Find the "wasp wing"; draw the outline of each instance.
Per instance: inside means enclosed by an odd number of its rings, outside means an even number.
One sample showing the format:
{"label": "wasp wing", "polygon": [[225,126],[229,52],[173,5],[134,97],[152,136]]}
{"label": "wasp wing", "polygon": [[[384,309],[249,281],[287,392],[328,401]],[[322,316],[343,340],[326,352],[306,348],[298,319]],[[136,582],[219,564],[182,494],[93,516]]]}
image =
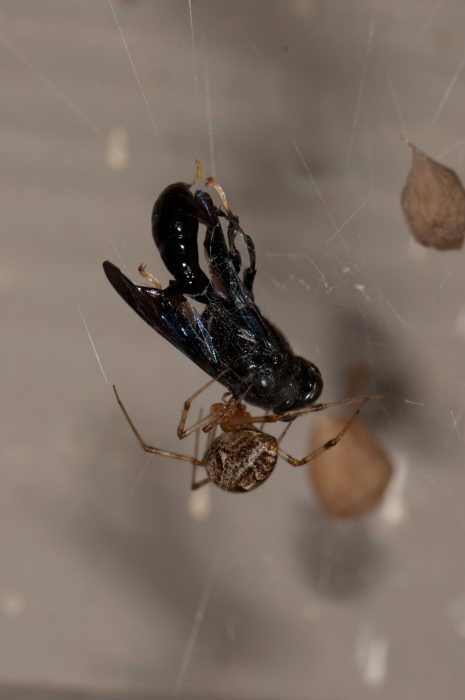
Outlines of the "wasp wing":
{"label": "wasp wing", "polygon": [[260,349],[266,355],[287,350],[289,346],[283,335],[261,313],[254,300],[252,285],[255,274],[255,249],[250,238],[250,267],[245,270],[245,274],[254,275],[249,277],[250,287],[246,278],[241,280],[234,253],[227,246],[221,226],[216,226],[208,230],[205,242],[205,248],[211,276],[211,288],[209,294],[209,302],[203,316],[209,329],[214,327],[213,337],[219,337],[223,334],[219,328],[224,327],[224,332],[231,336],[238,335],[251,351]]}
{"label": "wasp wing", "polygon": [[171,296],[163,290],[135,285],[112,262],[104,261],[103,267],[108,280],[117,292],[140,317],[156,331],[182,352],[213,378],[224,369],[217,352],[212,338],[201,317],[182,295]]}
{"label": "wasp wing", "polygon": [[236,268],[234,256],[230,254],[221,227],[217,226],[208,229],[205,244],[206,255],[210,271],[210,286],[208,303],[202,315],[205,327],[215,340],[215,348],[222,361],[227,363],[228,372],[219,381],[228,387],[234,395],[244,395],[249,402],[263,406],[265,401],[266,387],[262,389],[261,380],[257,383],[255,378],[258,371],[263,378],[270,378],[283,369],[282,363],[293,355],[287,341],[281,332],[263,316],[245,282]]}

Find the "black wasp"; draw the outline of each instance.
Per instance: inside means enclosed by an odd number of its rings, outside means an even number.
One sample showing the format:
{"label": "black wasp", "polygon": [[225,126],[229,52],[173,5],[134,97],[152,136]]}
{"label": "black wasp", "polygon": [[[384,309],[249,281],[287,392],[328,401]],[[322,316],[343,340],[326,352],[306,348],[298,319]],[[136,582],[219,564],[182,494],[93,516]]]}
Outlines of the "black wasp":
{"label": "black wasp", "polygon": [[[159,195],[152,212],[152,231],[154,240],[166,266],[175,279],[166,289],[134,285],[117,267],[107,261],[103,265],[107,278],[121,297],[153,328],[210,375],[226,386],[234,397],[243,397],[250,403],[275,413],[303,408],[315,402],[322,390],[322,379],[318,368],[311,362],[294,354],[282,333],[264,318],[254,301],[253,284],[255,273],[255,249],[252,239],[241,230],[237,216],[233,215],[224,198],[225,212],[214,205],[208,193],[202,190],[191,192],[191,185],[181,182],[170,185]],[[197,241],[199,222],[206,226],[204,246],[210,274],[209,279],[199,265]],[[241,256],[235,244],[238,234],[244,239],[249,257],[249,266],[241,273]],[[187,300],[187,295],[206,305],[200,315]],[[221,225],[221,218],[228,221],[227,244]],[[153,282],[155,278],[144,273]]]}
{"label": "black wasp", "polygon": [[[153,286],[136,286],[111,262],[105,261],[103,265],[107,278],[118,293],[149,325],[192,360],[214,379],[185,402],[177,434],[181,438],[201,428],[210,435],[203,460],[149,446],[141,437],[115,390],[118,401],[139,442],[146,451],[182,459],[207,468],[208,477],[200,482],[192,481],[193,488],[211,480],[226,491],[246,491],[258,486],[271,473],[279,454],[296,466],[306,463],[339,440],[354,420],[360,409],[355,412],[341,433],[318,450],[301,460],[290,457],[279,448],[279,441],[255,427],[254,423],[290,420],[301,414],[321,410],[331,404],[314,404],[324,387],[320,372],[312,362],[294,354],[282,333],[262,315],[254,301],[253,286],[256,270],[255,248],[252,240],[240,227],[238,217],[232,213],[222,189],[212,177],[205,181],[219,193],[223,208],[216,207],[207,191],[190,189],[203,175],[199,162],[194,183],[177,182],[165,188],[155,202],[152,213],[152,232],[155,243],[167,268],[174,278],[165,289],[141,264],[139,271]],[[212,406],[210,414],[186,430],[185,423],[191,401],[215,379],[225,385],[232,396]],[[206,227],[204,246],[209,276],[200,267],[198,249],[199,223]],[[246,411],[242,399],[272,413],[254,418]],[[244,268],[236,242],[238,236],[244,241],[249,264]],[[201,313],[190,303],[187,296],[204,305]],[[368,399],[350,399],[336,404],[362,403]],[[219,438],[214,437],[217,424],[225,431]],[[223,232],[222,221],[227,221],[227,241]]]}

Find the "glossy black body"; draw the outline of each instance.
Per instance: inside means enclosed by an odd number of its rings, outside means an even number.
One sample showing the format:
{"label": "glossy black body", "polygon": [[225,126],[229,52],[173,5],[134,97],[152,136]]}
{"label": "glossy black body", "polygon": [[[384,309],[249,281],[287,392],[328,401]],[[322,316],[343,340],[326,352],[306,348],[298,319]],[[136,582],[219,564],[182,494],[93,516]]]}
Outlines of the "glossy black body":
{"label": "glossy black body", "polygon": [[177,281],[172,290],[187,294],[200,300],[206,300],[205,294],[209,286],[209,280],[200,267],[197,241],[199,221],[208,225],[208,212],[205,212],[198,197],[193,197],[188,184],[180,182],[168,186],[159,196],[154,205],[152,213],[152,234],[156,245],[167,268]]}
{"label": "glossy black body", "polygon": [[152,212],[152,234],[155,243],[167,268],[176,279],[170,284],[170,291],[188,295],[207,304],[211,298],[211,288],[209,280],[199,265],[198,238],[199,223],[204,224],[209,231],[220,225],[219,221],[220,217],[228,218],[228,256],[238,273],[242,264],[241,256],[235,245],[235,238],[239,234],[243,237],[249,256],[249,265],[243,273],[243,284],[251,294],[255,275],[255,249],[252,239],[239,228],[239,219],[230,213],[226,215],[215,207],[209,194],[201,189],[192,194],[189,183],[178,182],[166,187],[156,200]]}
{"label": "glossy black body", "polygon": [[[185,183],[175,183],[164,190],[155,204],[152,217],[154,240],[168,269],[175,278],[165,290],[135,285],[115,266],[107,260],[103,265],[107,277],[117,292],[147,323],[212,377],[224,372],[219,380],[235,397],[242,396],[247,402],[276,413],[311,405],[319,396],[323,386],[320,372],[314,364],[294,354],[282,333],[262,315],[253,299],[253,284],[255,273],[255,250],[252,240],[241,230],[237,216],[216,209],[207,192],[199,191],[192,194]],[[201,270],[198,260],[198,222],[206,225],[204,246],[210,277]],[[237,234],[245,240],[250,264],[243,270],[241,255],[234,244]],[[206,305],[200,314],[189,302],[186,294]],[[227,242],[221,226],[222,218],[228,221]]]}

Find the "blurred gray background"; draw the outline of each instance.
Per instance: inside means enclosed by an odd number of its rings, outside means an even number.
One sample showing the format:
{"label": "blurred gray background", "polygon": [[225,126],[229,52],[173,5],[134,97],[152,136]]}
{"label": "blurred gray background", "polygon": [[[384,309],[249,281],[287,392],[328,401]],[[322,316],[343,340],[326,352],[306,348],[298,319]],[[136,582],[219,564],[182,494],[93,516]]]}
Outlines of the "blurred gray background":
{"label": "blurred gray background", "polygon": [[[1,0],[0,5],[0,75],[2,90],[0,143],[2,362],[0,533],[0,683],[13,698],[82,696],[231,698],[406,699],[458,698],[465,684],[465,480],[463,446],[465,399],[465,307],[462,251],[437,253],[413,242],[400,212],[399,196],[411,162],[402,135],[465,176],[465,6],[462,0],[293,0],[285,1],[141,0]],[[382,505],[371,517],[340,523],[325,516],[312,494],[307,472],[280,462],[272,479],[254,493],[235,497],[211,487],[191,497],[189,466],[142,453],[115,403],[110,384],[116,383],[143,436],[155,445],[192,454],[193,441],[180,445],[175,433],[182,402],[206,380],[204,374],[141,321],[118,297],[102,274],[101,262],[108,257],[135,278],[141,261],[166,284],[168,277],[150,237],[150,212],[156,196],[168,183],[192,178],[195,157],[221,182],[245,230],[253,236],[258,252],[257,299],[261,308],[286,334],[295,349],[318,364],[325,378],[325,400],[346,396],[343,374],[347,362],[361,360],[370,366],[373,390],[389,388],[393,396],[364,413],[391,455],[396,475]],[[308,449],[311,416],[295,423],[284,446],[297,457]],[[216,386],[198,401],[204,408],[224,391]]]}

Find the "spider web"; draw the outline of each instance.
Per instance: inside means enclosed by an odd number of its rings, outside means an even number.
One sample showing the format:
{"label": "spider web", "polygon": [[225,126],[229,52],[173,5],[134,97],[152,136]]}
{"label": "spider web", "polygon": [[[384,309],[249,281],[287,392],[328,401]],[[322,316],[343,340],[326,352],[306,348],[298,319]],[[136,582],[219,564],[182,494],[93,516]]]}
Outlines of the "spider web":
{"label": "spider web", "polygon": [[[2,6],[3,135],[3,251],[0,281],[6,300],[4,317],[3,452],[0,605],[3,622],[0,683],[50,691],[55,687],[207,697],[358,697],[375,689],[381,697],[400,697],[407,684],[426,700],[463,685],[464,577],[460,553],[464,523],[463,433],[465,312],[460,251],[437,254],[411,241],[398,202],[411,160],[405,137],[462,175],[465,149],[461,103],[464,6],[459,0],[414,0],[410,3],[224,2],[55,2],[20,5],[9,0]],[[364,521],[335,522],[320,513],[306,473],[280,463],[266,487],[237,498],[213,489],[189,494],[189,466],[140,453],[113,400],[110,383],[116,382],[145,440],[169,450],[193,453],[194,441],[179,445],[175,432],[183,400],[207,380],[203,373],[137,319],[107,285],[99,264],[111,258],[134,280],[141,261],[166,284],[167,277],[150,237],[149,214],[156,195],[171,181],[190,179],[196,156],[221,183],[257,249],[256,299],[261,311],[284,332],[296,352],[314,361],[323,372],[326,401],[344,397],[346,368],[357,361],[367,367],[372,390],[390,390],[390,398],[363,417],[389,451],[396,474],[381,508]],[[302,417],[286,438],[285,449],[299,457],[307,452],[312,418]],[[198,401],[204,407],[222,395],[218,386]]]}

